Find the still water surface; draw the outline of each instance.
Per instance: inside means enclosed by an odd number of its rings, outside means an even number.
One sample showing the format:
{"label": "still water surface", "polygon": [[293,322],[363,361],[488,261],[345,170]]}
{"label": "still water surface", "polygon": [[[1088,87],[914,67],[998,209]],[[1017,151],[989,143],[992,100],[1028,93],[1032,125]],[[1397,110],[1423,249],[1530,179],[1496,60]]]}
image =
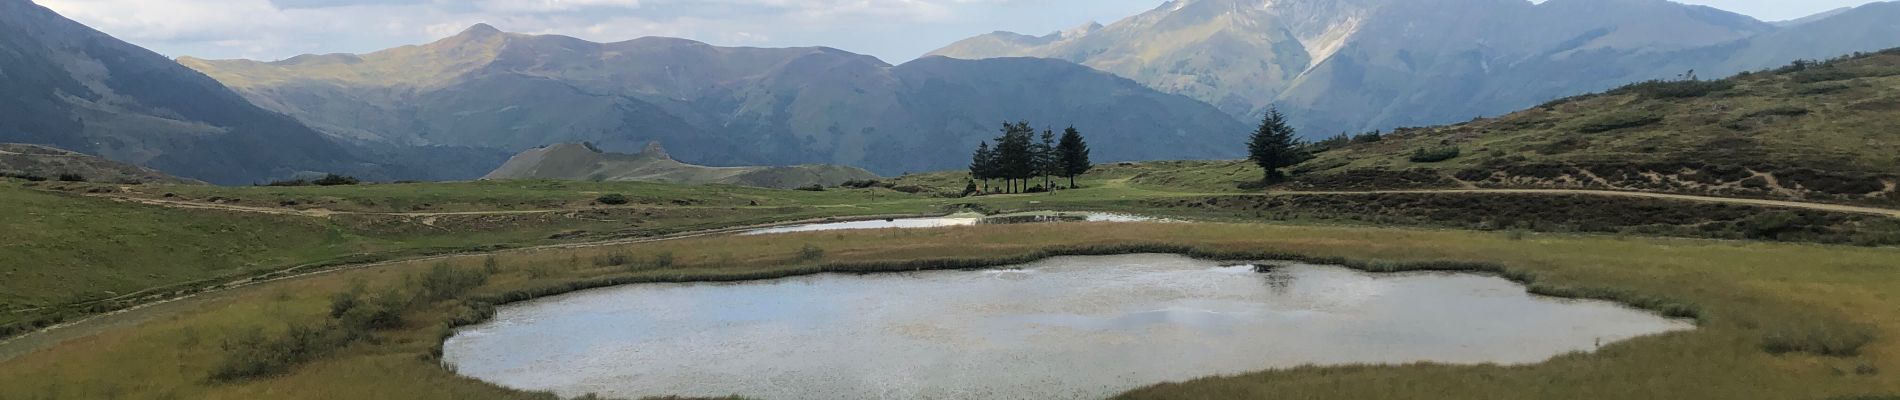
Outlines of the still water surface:
{"label": "still water surface", "polygon": [[1604,302],[1553,299],[1527,295],[1521,286],[1498,277],[1444,273],[1370,274],[1338,267],[1292,264],[1268,272],[1169,255],[1131,255],[1099,257],[1063,257],[996,271],[951,271],[872,275],[824,275],[746,283],[636,285],[588,291],[506,306],[493,321],[466,329],[446,341],[446,358],[460,373],[515,388],[552,391],[569,396],[591,393],[628,398],[657,395],[742,396],[767,399],[914,398],[937,399],[1043,398],[1098,398],[1154,383],[1310,364],[1435,362],[1460,363],[1530,363],[1632,337],[1693,328],[1691,324]]}
{"label": "still water surface", "polygon": [[1168,221],[1161,219],[1127,214],[1105,213],[1074,213],[1031,213],[984,217],[980,215],[891,219],[804,224],[779,227],[758,229],[740,233],[740,235],[759,235],[837,230],[886,229],[896,228],[903,229],[963,226],[992,223],[1089,222],[1135,222]]}

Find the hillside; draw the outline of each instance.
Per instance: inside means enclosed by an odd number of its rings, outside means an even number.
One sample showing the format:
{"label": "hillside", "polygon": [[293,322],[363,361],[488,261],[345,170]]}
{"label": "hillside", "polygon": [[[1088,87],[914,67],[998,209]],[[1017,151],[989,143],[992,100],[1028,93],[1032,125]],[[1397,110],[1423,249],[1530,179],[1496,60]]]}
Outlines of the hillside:
{"label": "hillside", "polygon": [[786,167],[707,167],[682,163],[673,159],[657,142],[638,154],[606,153],[587,144],[573,144],[569,143],[528,150],[513,157],[505,164],[481,179],[488,180],[547,179],[597,181],[630,181],[690,184],[724,184],[786,189],[814,186],[836,186],[848,181],[878,179],[876,175],[862,169],[829,165],[806,165]]}
{"label": "hillside", "polygon": [[[1439,127],[1402,129],[1375,140],[1360,140],[1320,154],[1294,169],[1297,175],[1288,188],[1306,190],[1355,190],[1425,188],[1591,188],[1900,205],[1895,186],[1900,180],[1900,131],[1892,130],[1892,122],[1900,117],[1900,49],[1804,66],[1794,66],[1717,81],[1651,82],[1557,101],[1504,116]],[[1211,162],[1175,171],[1152,174],[1136,179],[1150,183],[1232,189],[1235,182],[1259,179],[1259,170],[1239,162]],[[1439,157],[1413,157],[1436,152]]]}
{"label": "hillside", "polygon": [[270,178],[310,172],[353,172],[363,168],[346,150],[291,118],[256,107],[217,82],[161,56],[89,28],[25,0],[0,0],[0,89],[0,142],[30,143],[57,147],[217,183],[251,183]]}
{"label": "hillside", "polygon": [[1522,0],[1177,0],[1098,29],[1078,30],[1038,37],[1002,32],[975,37],[947,46],[931,54],[970,59],[1030,56],[1069,60],[1133,79],[1162,91],[1195,97],[1245,119],[1254,119],[1271,105],[1297,114],[1294,124],[1310,137],[1409,126],[1442,124],[1509,112],[1560,97],[1600,90],[1635,81],[1673,77],[1693,69],[1709,77],[1780,65],[1799,58],[1815,58],[1899,46],[1900,4],[1881,2],[1778,26],[1721,10],[1660,0],[1554,0],[1535,3]]}
{"label": "hillside", "polygon": [[358,55],[308,55],[277,62],[183,59],[183,63],[234,87],[257,104],[291,115],[336,137],[374,147],[429,145],[471,147],[516,152],[555,143],[590,142],[609,152],[638,152],[650,141],[664,142],[681,161],[705,165],[769,165],[834,164],[861,167],[886,175],[961,167],[978,142],[995,136],[1001,121],[1025,119],[1054,128],[1074,124],[1087,134],[1103,160],[1202,158],[1239,155],[1229,144],[1247,128],[1213,107],[1182,96],[1163,94],[1128,80],[1067,62],[1031,59],[955,60],[933,56],[894,67],[872,57],[826,48],[727,48],[681,39],[651,37],[612,43],[596,43],[563,36],[513,34],[479,24],[458,35],[432,43]]}
{"label": "hillside", "polygon": [[39,145],[9,143],[0,143],[0,176],[24,177],[28,179],[69,179],[76,178],[80,180],[115,183],[168,183],[179,184],[202,183],[198,181],[171,176],[151,169],[109,160],[95,156]]}

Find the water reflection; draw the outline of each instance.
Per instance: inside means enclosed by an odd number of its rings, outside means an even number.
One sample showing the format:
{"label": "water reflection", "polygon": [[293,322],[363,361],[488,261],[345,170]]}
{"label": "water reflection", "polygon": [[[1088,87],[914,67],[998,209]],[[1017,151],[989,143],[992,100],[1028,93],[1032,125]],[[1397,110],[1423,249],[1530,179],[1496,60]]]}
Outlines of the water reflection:
{"label": "water reflection", "polygon": [[445,344],[446,357],[461,373],[516,388],[554,391],[569,396],[590,393],[632,398],[657,395],[743,396],[769,399],[898,398],[1096,398],[1152,383],[1309,364],[1437,362],[1460,363],[1528,363],[1634,336],[1691,328],[1688,324],[1602,302],[1558,300],[1528,296],[1520,285],[1496,277],[1435,273],[1371,274],[1335,267],[1293,264],[1257,274],[1250,265],[1228,266],[1169,255],[1058,258],[1009,270],[928,272],[866,276],[825,275],[751,283],[638,285],[584,292],[505,307],[494,321],[462,331]]}

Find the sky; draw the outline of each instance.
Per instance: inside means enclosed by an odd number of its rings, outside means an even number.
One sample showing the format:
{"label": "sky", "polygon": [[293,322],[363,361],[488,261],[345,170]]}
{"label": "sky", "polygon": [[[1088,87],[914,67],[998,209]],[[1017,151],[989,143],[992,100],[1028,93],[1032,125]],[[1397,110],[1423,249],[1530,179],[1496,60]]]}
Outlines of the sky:
{"label": "sky", "polygon": [[[280,59],[307,53],[364,53],[397,46],[424,43],[452,35],[474,24],[487,23],[509,32],[567,35],[600,42],[620,41],[645,36],[681,37],[726,46],[827,46],[875,56],[892,63],[902,63],[957,40],[998,30],[1040,35],[1093,22],[1106,24],[1159,6],[1163,0],[34,0],[66,16],[127,41],[173,57]],[[1836,8],[1869,3],[1874,0],[1679,0],[1687,3],[1708,5],[1770,21],[1792,19]]]}

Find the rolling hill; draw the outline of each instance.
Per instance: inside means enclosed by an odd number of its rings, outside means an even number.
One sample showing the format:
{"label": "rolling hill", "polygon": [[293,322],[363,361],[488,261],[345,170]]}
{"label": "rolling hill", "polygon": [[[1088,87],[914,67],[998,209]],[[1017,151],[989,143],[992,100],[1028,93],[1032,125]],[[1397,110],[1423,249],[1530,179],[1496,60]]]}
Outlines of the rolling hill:
{"label": "rolling hill", "polygon": [[681,39],[651,37],[613,43],[595,43],[569,37],[507,33],[479,24],[458,35],[432,43],[365,54],[308,55],[277,62],[183,59],[182,63],[231,85],[257,104],[291,115],[338,138],[369,146],[437,145],[474,147],[514,152],[556,143],[589,142],[606,151],[635,152],[653,140],[665,143],[680,160],[703,165],[789,165],[823,163],[861,167],[884,174],[957,168],[967,163],[968,150],[995,135],[1004,120],[1028,120],[1057,129],[1073,123],[1087,134],[1099,158],[1113,160],[1222,157],[1239,155],[1233,146],[1247,128],[1215,108],[1182,96],[1164,94],[1122,78],[1063,61],[1036,59],[955,60],[936,56],[894,66],[871,57],[828,48],[727,48]]}
{"label": "rolling hill", "polygon": [[73,179],[89,181],[130,184],[155,183],[184,184],[203,183],[194,180],[175,177],[151,169],[114,161],[95,156],[46,146],[11,143],[0,143],[0,176],[14,176],[29,179]]}
{"label": "rolling hill", "polygon": [[806,165],[783,167],[707,167],[677,162],[656,142],[637,154],[606,153],[588,144],[564,143],[525,151],[513,157],[505,164],[481,179],[488,180],[545,179],[596,181],[630,181],[690,184],[724,184],[782,189],[790,189],[813,186],[829,187],[851,181],[875,180],[878,176],[862,169],[829,165]]}
{"label": "rolling hill", "polygon": [[[1622,190],[1890,205],[1900,204],[1900,134],[1891,123],[1900,117],[1900,48],[1815,63],[1806,63],[1714,81],[1654,81],[1556,101],[1503,116],[1438,127],[1402,129],[1377,138],[1365,137],[1318,153],[1316,158],[1294,168],[1296,177],[1286,188],[1304,190],[1378,190],[1420,188],[1538,188]],[[1217,162],[1140,177],[1138,181],[1231,190],[1236,182],[1260,179],[1260,170],[1242,162]]]}

